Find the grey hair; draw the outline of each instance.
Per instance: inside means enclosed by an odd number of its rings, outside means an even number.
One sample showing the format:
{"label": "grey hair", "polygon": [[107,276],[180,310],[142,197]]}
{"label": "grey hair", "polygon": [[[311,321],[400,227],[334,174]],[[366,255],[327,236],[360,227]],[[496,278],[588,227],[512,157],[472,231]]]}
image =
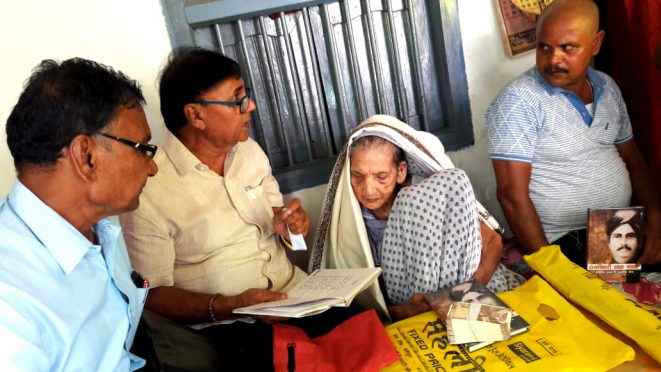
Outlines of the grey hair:
{"label": "grey hair", "polygon": [[372,135],[368,135],[356,139],[352,144],[348,152],[349,160],[355,152],[368,149],[370,150],[382,147],[390,148],[393,155],[393,161],[395,166],[399,166],[402,161],[407,163],[406,154],[402,149],[386,139],[379,136]]}

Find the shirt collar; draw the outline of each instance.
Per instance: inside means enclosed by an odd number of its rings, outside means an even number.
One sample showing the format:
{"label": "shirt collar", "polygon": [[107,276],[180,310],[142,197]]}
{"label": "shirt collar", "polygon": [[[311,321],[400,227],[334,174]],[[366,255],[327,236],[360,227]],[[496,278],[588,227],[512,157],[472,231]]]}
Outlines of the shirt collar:
{"label": "shirt collar", "polygon": [[110,219],[105,218],[98,221],[95,225],[93,229],[97,237],[102,250],[105,260],[110,272],[113,273],[114,266],[116,255],[116,250],[121,234],[121,229],[118,224],[111,221]]}
{"label": "shirt collar", "polygon": [[[169,131],[166,131],[163,147],[164,151],[172,163],[178,174],[185,177],[188,173],[196,170],[199,171],[209,170],[208,166],[202,163],[177,137]],[[228,153],[225,165],[225,170],[229,169],[232,160],[237,149],[237,144]]]}
{"label": "shirt collar", "polygon": [[592,67],[588,67],[587,74],[588,79],[592,85],[593,92],[594,98],[594,102],[598,102],[604,90],[606,82]]}
{"label": "shirt collar", "polygon": [[[560,87],[552,86],[539,72],[536,67],[532,67],[532,73],[533,75],[544,89],[551,95],[557,95],[559,94],[565,96],[568,100],[576,109],[587,126],[590,126],[593,120],[593,116],[587,109],[581,99],[574,93]],[[592,67],[588,67],[586,74],[588,79],[592,86],[593,96],[593,100],[592,104],[596,112],[596,105],[600,98],[604,89],[605,81]]]}
{"label": "shirt collar", "polygon": [[183,144],[178,138],[169,131],[166,131],[163,147],[165,154],[170,160],[179,175],[184,176],[195,169],[199,169],[202,164],[198,158],[187,148]]}
{"label": "shirt collar", "polygon": [[[30,190],[17,180],[8,197],[9,203],[21,220],[28,226],[35,236],[46,248],[58,263],[65,274],[70,274],[88,251],[99,248],[86,239],[76,228],[40,199]],[[94,226],[94,230],[104,248],[110,240],[108,226],[111,222],[104,219],[100,221]],[[115,234],[120,232],[116,229]]]}

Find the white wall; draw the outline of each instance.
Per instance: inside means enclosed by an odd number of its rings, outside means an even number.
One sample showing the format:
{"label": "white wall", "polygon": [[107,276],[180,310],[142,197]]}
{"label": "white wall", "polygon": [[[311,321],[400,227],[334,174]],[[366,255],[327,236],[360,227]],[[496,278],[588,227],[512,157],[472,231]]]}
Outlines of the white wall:
{"label": "white wall", "polygon": [[112,66],[140,82],[148,104],[145,108],[154,138],[160,138],[163,132],[156,84],[159,67],[171,50],[159,0],[22,0],[3,3],[0,13],[0,43],[3,53],[0,64],[0,196],[8,193],[15,178],[12,158],[7,147],[5,125],[8,116],[34,66],[44,59],[64,60],[73,57],[83,57]]}
{"label": "white wall", "polygon": [[[165,131],[158,108],[159,104],[156,83],[158,71],[170,50],[164,19],[158,0],[58,0],[22,0],[4,6],[0,16],[0,43],[5,54],[0,60],[0,121],[2,128],[0,132],[0,196],[8,192],[15,178],[12,161],[6,145],[4,123],[22,88],[23,83],[38,62],[46,58],[64,59],[77,56],[93,59],[121,70],[141,83],[148,103],[146,111],[157,144]],[[475,137],[475,146],[449,154],[457,166],[467,171],[474,185],[479,199],[503,222],[502,214],[495,197],[495,182],[487,148],[487,138],[483,115],[490,101],[506,83],[534,64],[534,54],[512,59],[507,57],[503,47],[494,0],[458,0],[460,20]],[[315,231],[325,187],[320,186],[296,192],[287,197],[300,197],[314,221],[311,231]]]}
{"label": "white wall", "polygon": [[506,53],[499,23],[496,2],[491,0],[458,0],[461,31],[472,115],[475,145],[463,150],[449,154],[456,167],[463,169],[467,172],[475,189],[477,199],[506,227],[506,220],[496,199],[495,178],[488,152],[488,141],[487,132],[484,122],[484,114],[491,101],[506,84],[535,64],[534,51],[512,59]]}

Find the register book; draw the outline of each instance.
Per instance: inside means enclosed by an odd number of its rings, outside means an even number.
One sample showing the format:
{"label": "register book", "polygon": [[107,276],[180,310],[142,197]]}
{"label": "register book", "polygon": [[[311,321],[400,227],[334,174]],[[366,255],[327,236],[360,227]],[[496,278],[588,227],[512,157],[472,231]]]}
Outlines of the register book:
{"label": "register book", "polygon": [[334,306],[346,307],[350,305],[354,297],[374,282],[381,272],[381,268],[354,268],[350,269],[321,269],[314,272],[287,293],[288,299],[263,303],[236,309],[232,312],[239,314],[290,317],[295,318],[318,314]]}

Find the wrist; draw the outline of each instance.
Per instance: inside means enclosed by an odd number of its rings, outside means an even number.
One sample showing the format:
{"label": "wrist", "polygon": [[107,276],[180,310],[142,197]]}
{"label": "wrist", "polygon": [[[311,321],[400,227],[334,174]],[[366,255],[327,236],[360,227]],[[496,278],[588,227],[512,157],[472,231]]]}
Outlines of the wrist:
{"label": "wrist", "polygon": [[289,249],[293,249],[292,244],[285,238],[282,235],[278,234],[278,237],[280,241],[285,247]]}

